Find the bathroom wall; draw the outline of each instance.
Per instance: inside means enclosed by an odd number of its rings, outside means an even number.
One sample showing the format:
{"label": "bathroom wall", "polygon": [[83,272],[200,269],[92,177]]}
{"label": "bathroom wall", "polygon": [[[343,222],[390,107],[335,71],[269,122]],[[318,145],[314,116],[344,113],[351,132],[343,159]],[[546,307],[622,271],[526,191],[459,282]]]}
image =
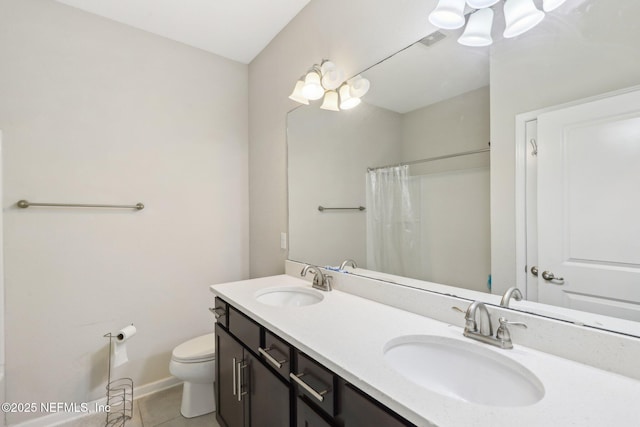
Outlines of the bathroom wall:
{"label": "bathroom wall", "polygon": [[435,29],[427,24],[427,14],[436,5],[436,0],[404,0],[372,3],[365,0],[312,0],[249,65],[250,102],[249,107],[250,126],[249,130],[250,150],[249,154],[250,184],[251,275],[255,277],[281,273],[288,251],[280,249],[280,233],[287,230],[286,125],[286,113],[299,105],[288,99],[296,80],[313,64],[328,57],[349,75],[353,75],[423,37]]}
{"label": "bathroom wall", "polygon": [[[168,365],[173,347],[188,338],[212,331],[212,317],[207,308],[213,303],[208,285],[248,278],[248,67],[51,1],[37,0],[0,0],[0,127],[3,131],[3,191],[6,310],[6,358],[7,400],[13,402],[87,402],[104,396],[107,365],[107,341],[102,335],[133,322],[139,333],[129,341],[129,363],[113,372],[114,377],[131,376],[138,387],[169,377]],[[132,204],[144,202],[143,211],[94,209],[16,208],[19,198],[37,202]],[[7,414],[10,425],[46,414]]]}
{"label": "bathroom wall", "polygon": [[290,234],[290,259],[310,260],[319,265],[338,265],[342,260],[352,258],[362,267],[366,267],[366,212],[356,211],[319,211],[317,206],[334,207],[351,207],[366,206],[366,168],[399,161],[401,116],[395,112],[363,103],[356,108],[342,112],[325,111],[313,106],[306,108],[299,108],[289,113],[287,135],[288,143],[289,225],[294,232]]}

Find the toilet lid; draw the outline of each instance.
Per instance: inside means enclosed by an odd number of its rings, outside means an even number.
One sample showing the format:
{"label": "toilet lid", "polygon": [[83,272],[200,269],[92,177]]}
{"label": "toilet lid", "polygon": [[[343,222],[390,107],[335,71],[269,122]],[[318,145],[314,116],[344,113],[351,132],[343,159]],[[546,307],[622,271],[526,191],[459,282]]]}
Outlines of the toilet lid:
{"label": "toilet lid", "polygon": [[173,350],[172,357],[175,360],[181,362],[195,362],[214,359],[215,353],[215,340],[213,332],[189,340],[179,345]]}

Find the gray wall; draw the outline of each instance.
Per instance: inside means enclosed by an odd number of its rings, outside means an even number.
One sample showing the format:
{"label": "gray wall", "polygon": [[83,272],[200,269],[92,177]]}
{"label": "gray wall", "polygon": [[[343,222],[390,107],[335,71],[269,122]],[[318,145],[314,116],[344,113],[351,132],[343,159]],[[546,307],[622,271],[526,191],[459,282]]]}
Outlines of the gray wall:
{"label": "gray wall", "polygon": [[[54,2],[39,0],[1,0],[0,5],[0,128],[3,132],[4,224],[7,400],[13,402],[87,402],[105,396],[107,341],[103,335],[133,322],[139,333],[129,341],[129,363],[114,371],[114,377],[131,376],[137,387],[169,377],[168,365],[173,347],[189,338],[212,330],[209,285],[248,277],[248,67]],[[15,203],[22,198],[37,202],[104,203],[125,204],[143,202],[147,208],[139,212],[125,210],[16,208]],[[9,424],[44,414],[7,414]]]}

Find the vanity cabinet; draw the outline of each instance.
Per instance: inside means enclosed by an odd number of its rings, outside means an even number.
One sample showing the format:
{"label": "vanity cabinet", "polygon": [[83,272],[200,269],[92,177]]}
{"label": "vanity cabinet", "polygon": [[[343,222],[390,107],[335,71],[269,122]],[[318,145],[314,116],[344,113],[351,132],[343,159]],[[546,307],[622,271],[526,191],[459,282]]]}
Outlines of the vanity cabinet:
{"label": "vanity cabinet", "polygon": [[306,354],[300,351],[217,297],[216,307],[223,306],[225,315],[217,321],[215,329],[216,339],[216,380],[215,385],[217,409],[216,417],[221,427],[406,427],[412,424],[356,388]]}
{"label": "vanity cabinet", "polygon": [[291,374],[297,398],[296,403],[296,427],[329,427],[333,426],[348,427],[402,427],[413,426],[413,424],[404,419],[362,392],[302,352],[296,351],[296,372]]}
{"label": "vanity cabinet", "polygon": [[227,329],[217,322],[215,331],[216,335],[216,389],[217,419],[222,427],[290,427],[290,389],[288,383],[266,366],[257,354],[260,348],[262,330],[260,326],[244,316],[232,307],[227,307]]}

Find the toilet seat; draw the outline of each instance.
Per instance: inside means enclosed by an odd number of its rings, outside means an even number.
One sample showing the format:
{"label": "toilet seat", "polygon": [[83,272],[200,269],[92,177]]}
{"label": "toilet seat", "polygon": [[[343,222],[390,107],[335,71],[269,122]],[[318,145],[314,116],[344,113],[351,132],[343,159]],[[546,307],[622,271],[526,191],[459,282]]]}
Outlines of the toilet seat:
{"label": "toilet seat", "polygon": [[172,360],[183,363],[195,363],[213,360],[215,357],[215,340],[213,332],[189,340],[175,347],[172,353]]}

